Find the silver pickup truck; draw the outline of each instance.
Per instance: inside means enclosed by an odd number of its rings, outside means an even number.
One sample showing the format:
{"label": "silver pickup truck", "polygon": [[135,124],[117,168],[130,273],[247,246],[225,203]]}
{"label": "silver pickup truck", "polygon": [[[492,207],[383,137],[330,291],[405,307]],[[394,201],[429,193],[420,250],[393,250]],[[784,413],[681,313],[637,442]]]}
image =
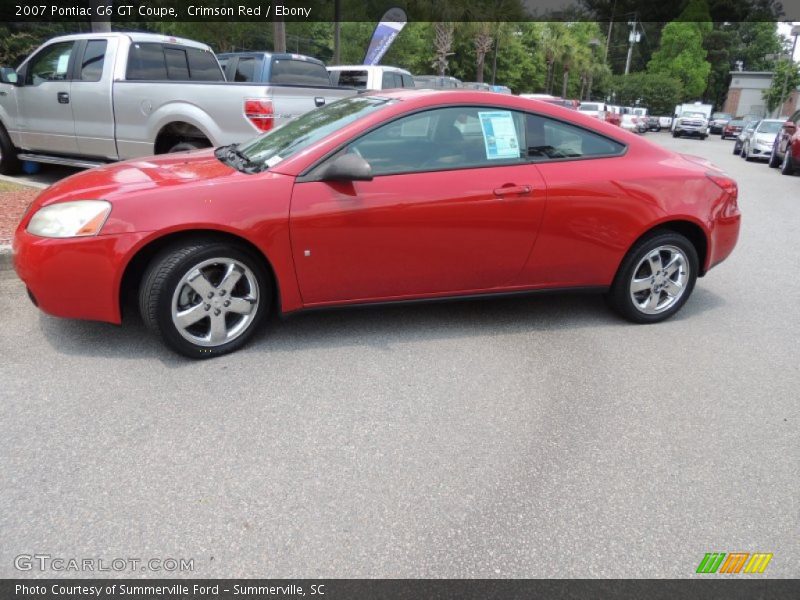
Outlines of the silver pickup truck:
{"label": "silver pickup truck", "polygon": [[87,167],[118,160],[244,141],[263,131],[267,131],[330,101],[357,94],[357,90],[322,86],[227,82],[216,58],[208,46],[185,39],[145,33],[74,34],[49,40],[15,69],[0,68],[0,173],[11,174],[19,169],[21,160]]}

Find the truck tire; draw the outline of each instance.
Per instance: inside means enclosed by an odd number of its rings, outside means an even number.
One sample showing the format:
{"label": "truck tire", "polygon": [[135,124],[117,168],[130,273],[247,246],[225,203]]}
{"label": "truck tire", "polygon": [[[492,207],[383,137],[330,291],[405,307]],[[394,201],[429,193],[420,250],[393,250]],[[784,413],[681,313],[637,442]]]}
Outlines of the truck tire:
{"label": "truck tire", "polygon": [[168,152],[169,153],[183,152],[197,150],[209,147],[210,144],[199,141],[183,141],[176,144],[169,149]]}
{"label": "truck tire", "polygon": [[21,172],[21,162],[17,157],[17,152],[3,125],[0,123],[0,174],[5,175],[14,175]]}

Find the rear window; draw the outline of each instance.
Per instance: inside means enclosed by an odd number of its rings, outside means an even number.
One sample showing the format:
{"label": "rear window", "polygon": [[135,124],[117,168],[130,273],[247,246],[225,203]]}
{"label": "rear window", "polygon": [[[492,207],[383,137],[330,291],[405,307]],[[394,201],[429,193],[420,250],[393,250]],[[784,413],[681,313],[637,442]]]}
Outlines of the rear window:
{"label": "rear window", "polygon": [[385,71],[382,75],[382,89],[402,88],[402,79],[399,74],[393,72]]}
{"label": "rear window", "polygon": [[236,71],[234,75],[233,81],[238,82],[253,82],[255,79],[255,65],[256,61],[255,57],[240,57],[237,64]]}
{"label": "rear window", "polygon": [[584,103],[579,106],[578,110],[581,111],[600,111],[601,109],[599,104],[588,104]]}
{"label": "rear window", "polygon": [[270,82],[278,84],[286,84],[320,86],[330,86],[330,77],[324,65],[309,61],[290,59],[274,59],[271,68]]}
{"label": "rear window", "polygon": [[127,80],[224,81],[223,75],[214,56],[210,51],[193,48],[167,46],[157,43],[136,43],[131,46],[128,59]]}
{"label": "rear window", "polygon": [[352,87],[360,89],[366,89],[368,78],[368,74],[366,70],[345,70],[341,71],[330,71],[331,84],[343,87]]}

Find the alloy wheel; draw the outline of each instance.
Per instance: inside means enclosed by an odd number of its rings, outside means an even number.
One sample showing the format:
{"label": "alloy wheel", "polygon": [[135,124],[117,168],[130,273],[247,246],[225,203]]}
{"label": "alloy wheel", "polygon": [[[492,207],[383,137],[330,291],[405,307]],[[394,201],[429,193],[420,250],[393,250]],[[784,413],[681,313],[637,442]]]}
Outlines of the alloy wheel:
{"label": "alloy wheel", "polygon": [[686,289],[686,285],[689,280],[689,261],[684,251],[674,245],[664,245],[656,248],[643,257],[634,270],[629,286],[631,298],[635,307],[644,314],[653,315],[661,313],[667,310],[680,300]]}

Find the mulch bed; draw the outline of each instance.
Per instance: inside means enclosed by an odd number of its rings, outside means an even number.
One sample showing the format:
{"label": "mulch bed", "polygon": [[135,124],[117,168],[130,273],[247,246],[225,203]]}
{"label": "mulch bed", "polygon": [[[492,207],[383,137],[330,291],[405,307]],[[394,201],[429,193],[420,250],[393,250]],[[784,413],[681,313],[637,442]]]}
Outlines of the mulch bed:
{"label": "mulch bed", "polygon": [[4,181],[0,181],[0,245],[5,245],[10,244],[13,233],[17,226],[27,206],[38,194],[40,190],[34,188],[12,184]]}

